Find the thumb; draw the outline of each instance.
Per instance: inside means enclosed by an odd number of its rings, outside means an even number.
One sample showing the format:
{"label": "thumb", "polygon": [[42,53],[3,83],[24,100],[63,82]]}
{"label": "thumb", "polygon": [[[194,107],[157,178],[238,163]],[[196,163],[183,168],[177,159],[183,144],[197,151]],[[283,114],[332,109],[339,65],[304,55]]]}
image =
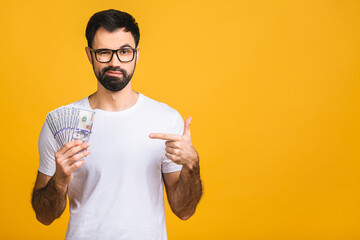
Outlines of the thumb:
{"label": "thumb", "polygon": [[189,135],[190,137],[190,125],[192,118],[191,116],[189,117],[185,120],[184,127],[183,137],[185,135]]}

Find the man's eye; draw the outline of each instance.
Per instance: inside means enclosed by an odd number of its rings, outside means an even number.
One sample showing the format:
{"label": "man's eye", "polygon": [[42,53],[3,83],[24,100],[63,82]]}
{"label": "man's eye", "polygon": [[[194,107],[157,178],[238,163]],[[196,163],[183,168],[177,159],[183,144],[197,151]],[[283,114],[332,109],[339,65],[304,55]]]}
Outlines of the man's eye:
{"label": "man's eye", "polygon": [[122,49],[118,52],[120,52],[120,54],[124,55],[127,54],[128,54],[132,51],[129,49]]}
{"label": "man's eye", "polygon": [[102,51],[97,53],[100,55],[109,55],[112,53],[109,51]]}

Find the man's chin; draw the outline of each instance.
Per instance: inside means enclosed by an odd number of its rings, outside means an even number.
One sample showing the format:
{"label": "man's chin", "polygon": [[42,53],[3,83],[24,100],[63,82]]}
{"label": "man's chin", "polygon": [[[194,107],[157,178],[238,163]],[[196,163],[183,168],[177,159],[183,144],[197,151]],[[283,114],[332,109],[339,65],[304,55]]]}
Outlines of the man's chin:
{"label": "man's chin", "polygon": [[116,77],[112,76],[108,76],[104,78],[104,82],[122,82],[124,79],[124,77]]}
{"label": "man's chin", "polygon": [[105,84],[102,84],[104,88],[105,87],[108,90],[115,92],[122,90],[125,86],[121,85],[123,84],[118,84],[122,82],[118,81],[120,82],[113,81],[113,82]]}
{"label": "man's chin", "polygon": [[125,84],[123,79],[121,78],[110,78],[112,79],[106,78],[108,79],[103,79],[106,81],[100,81],[101,85],[106,89],[113,92],[117,92],[120,91],[126,87],[130,81]]}
{"label": "man's chin", "polygon": [[112,92],[118,92],[122,90],[123,88],[124,87],[120,87],[116,85],[116,86],[103,85],[103,87],[107,90],[108,90]]}

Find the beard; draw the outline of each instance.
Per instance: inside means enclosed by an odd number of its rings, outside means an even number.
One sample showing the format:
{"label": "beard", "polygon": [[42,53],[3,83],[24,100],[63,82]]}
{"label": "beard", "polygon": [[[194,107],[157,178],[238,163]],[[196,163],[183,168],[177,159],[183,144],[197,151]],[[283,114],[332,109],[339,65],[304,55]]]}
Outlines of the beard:
{"label": "beard", "polygon": [[[131,79],[135,70],[136,62],[134,68],[131,73],[127,73],[127,71],[126,70],[119,67],[108,67],[104,68],[97,72],[94,70],[96,76],[98,80],[104,88],[113,92],[121,91],[121,90],[127,86]],[[109,71],[118,71],[122,73],[122,77],[111,76],[107,75],[106,72]],[[94,64],[93,67],[94,69]]]}

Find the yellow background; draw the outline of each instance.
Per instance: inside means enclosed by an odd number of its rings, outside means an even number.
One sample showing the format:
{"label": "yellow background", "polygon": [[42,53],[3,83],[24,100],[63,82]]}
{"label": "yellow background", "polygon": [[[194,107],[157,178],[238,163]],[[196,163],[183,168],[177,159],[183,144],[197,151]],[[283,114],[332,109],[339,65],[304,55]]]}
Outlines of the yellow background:
{"label": "yellow background", "polygon": [[88,20],[95,12],[111,8],[127,11],[135,17],[140,27],[140,59],[132,82],[134,89],[156,100],[166,103],[180,112],[184,119],[191,115],[193,119],[191,126],[193,142],[200,155],[204,195],[193,218],[184,222],[176,218],[166,205],[167,228],[169,240],[198,239],[291,240],[308,239],[360,239],[360,165],[359,161],[360,137],[360,1],[198,1],[194,0],[158,1],[24,1],[0,0],[1,125],[0,208],[1,212],[0,239],[64,239],[69,214],[67,209],[62,217],[47,227],[37,222],[29,201],[38,166],[37,140],[47,113],[57,107],[82,99],[96,90],[96,79],[85,54],[85,29]]}

